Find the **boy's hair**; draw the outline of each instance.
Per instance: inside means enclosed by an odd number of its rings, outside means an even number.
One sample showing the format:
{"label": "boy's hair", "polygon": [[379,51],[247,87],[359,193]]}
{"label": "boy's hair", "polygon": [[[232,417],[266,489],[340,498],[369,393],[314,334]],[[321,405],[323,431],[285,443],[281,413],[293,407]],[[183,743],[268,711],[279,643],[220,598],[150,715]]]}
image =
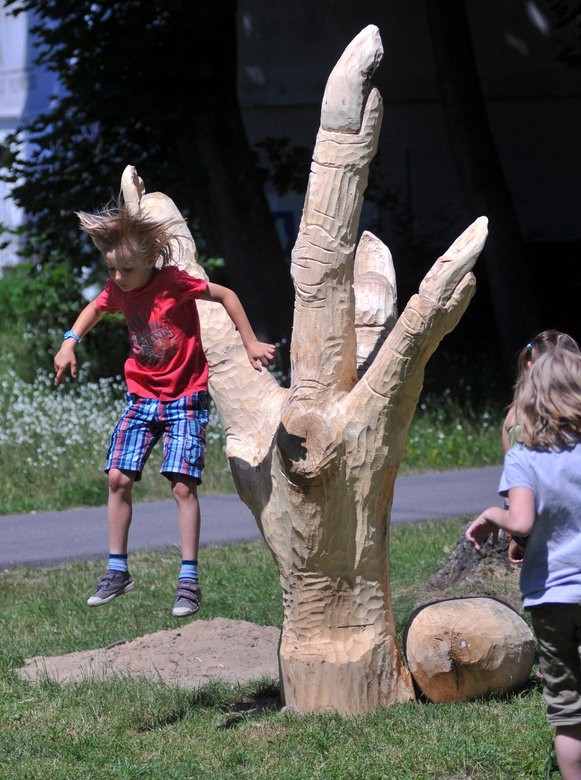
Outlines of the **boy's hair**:
{"label": "boy's hair", "polygon": [[515,396],[518,394],[528,371],[529,365],[533,363],[543,354],[557,347],[577,353],[580,353],[580,348],[574,338],[567,334],[554,329],[550,329],[541,332],[537,335],[524,347],[520,351],[517,360],[517,374],[514,389]]}
{"label": "boy's hair", "polygon": [[528,447],[539,450],[562,450],[573,446],[581,440],[581,353],[558,347],[539,356],[527,372],[517,398],[518,409],[517,418],[519,426],[519,441]]}
{"label": "boy's hair", "polygon": [[124,204],[119,202],[94,214],[80,211],[76,213],[82,230],[92,238],[93,242],[102,254],[115,249],[123,256],[131,257],[137,254],[158,264],[162,267],[174,261],[171,240],[178,238],[171,230],[179,221],[163,222],[155,221],[140,211],[135,214],[130,213]]}

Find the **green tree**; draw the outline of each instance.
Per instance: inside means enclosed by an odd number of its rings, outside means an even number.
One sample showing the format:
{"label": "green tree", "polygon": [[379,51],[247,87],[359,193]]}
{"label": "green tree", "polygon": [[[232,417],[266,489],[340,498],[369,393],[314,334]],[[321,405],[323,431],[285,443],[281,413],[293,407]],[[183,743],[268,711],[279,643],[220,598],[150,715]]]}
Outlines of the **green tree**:
{"label": "green tree", "polygon": [[[236,0],[216,0],[211,3],[196,3],[186,0],[5,0],[5,5],[15,13],[30,11],[38,21],[33,29],[39,42],[38,61],[57,73],[64,92],[50,110],[27,123],[9,141],[13,150],[3,177],[14,183],[14,200],[25,209],[35,244],[28,252],[45,261],[53,254],[72,257],[78,266],[95,252],[79,235],[74,214],[76,210],[98,208],[116,193],[124,165],[133,163],[153,189],[170,193],[182,212],[199,227],[204,254],[225,258],[228,282],[239,294],[260,338],[276,339],[289,335],[292,307],[292,283],[241,117],[236,88]],[[34,145],[26,159],[17,147],[24,132]]]}

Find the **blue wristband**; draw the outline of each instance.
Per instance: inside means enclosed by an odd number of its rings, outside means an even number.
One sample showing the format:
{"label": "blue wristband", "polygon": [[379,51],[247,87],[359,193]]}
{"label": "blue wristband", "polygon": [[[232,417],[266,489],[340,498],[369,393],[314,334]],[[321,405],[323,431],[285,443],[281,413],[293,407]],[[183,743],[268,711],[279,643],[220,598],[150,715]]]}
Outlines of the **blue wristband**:
{"label": "blue wristband", "polygon": [[81,339],[81,337],[77,335],[74,331],[70,330],[68,330],[64,333],[63,338],[63,340],[68,340],[66,339],[72,338],[78,343],[80,343]]}

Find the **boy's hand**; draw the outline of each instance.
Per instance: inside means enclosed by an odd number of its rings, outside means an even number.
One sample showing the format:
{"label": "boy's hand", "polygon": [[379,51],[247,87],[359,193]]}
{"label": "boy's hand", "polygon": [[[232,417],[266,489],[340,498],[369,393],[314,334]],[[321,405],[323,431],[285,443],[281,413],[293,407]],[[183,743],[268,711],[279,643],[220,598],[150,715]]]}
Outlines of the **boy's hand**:
{"label": "boy's hand", "polygon": [[61,384],[64,380],[65,373],[70,366],[71,378],[77,378],[77,363],[75,353],[75,343],[73,339],[66,339],[54,359],[55,377],[55,385]]}
{"label": "boy's hand", "polygon": [[275,359],[276,348],[274,345],[256,341],[246,347],[247,355],[252,366],[258,371],[262,371],[263,366],[266,366]]}
{"label": "boy's hand", "polygon": [[481,546],[492,533],[492,539],[493,545],[497,545],[499,530],[498,526],[481,514],[469,525],[465,532],[465,537],[477,552],[481,552]]}

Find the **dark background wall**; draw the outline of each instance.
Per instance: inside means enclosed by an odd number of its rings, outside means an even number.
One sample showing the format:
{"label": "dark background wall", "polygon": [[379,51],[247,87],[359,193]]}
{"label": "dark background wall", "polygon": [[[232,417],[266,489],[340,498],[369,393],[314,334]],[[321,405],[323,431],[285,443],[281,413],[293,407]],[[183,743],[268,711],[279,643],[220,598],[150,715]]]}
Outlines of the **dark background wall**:
{"label": "dark background wall", "polygon": [[[402,304],[408,298],[431,263],[468,224],[462,191],[457,177],[438,96],[431,43],[423,0],[407,0],[403,3],[374,0],[281,3],[270,0],[241,0],[239,7],[239,91],[248,133],[253,144],[269,137],[287,137],[291,144],[312,148],[319,122],[320,104],[327,76],[346,45],[369,22],[379,26],[386,54],[374,80],[384,99],[385,111],[379,152],[371,173],[374,203],[367,206],[363,219],[393,250]],[[579,211],[581,100],[581,72],[557,61],[553,31],[541,3],[508,0],[466,0],[472,38],[490,125],[529,254],[529,272],[543,301],[543,327],[559,327],[581,336],[579,325],[581,222]],[[302,194],[277,195],[272,186],[267,189],[272,209],[279,215],[280,234],[292,246],[302,208]],[[477,265],[478,292],[460,329],[466,337],[485,333],[490,312],[486,278],[481,264]]]}

